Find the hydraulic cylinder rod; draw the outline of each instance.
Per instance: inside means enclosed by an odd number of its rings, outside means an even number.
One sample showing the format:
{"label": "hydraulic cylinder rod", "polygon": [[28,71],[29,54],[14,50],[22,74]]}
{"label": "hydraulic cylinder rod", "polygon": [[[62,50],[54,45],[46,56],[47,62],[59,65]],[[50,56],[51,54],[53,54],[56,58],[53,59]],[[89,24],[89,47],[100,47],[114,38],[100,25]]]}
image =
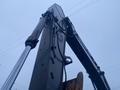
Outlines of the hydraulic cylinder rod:
{"label": "hydraulic cylinder rod", "polygon": [[21,69],[29,53],[31,49],[30,45],[29,47],[28,45],[23,52],[19,59],[15,65],[13,69],[9,75],[7,79],[3,85],[1,89],[2,90],[11,90],[12,87]]}
{"label": "hydraulic cylinder rod", "polygon": [[39,22],[32,34],[29,36],[25,43],[25,47],[26,45],[25,49],[19,59],[15,65],[13,69],[9,75],[7,79],[3,85],[1,89],[2,90],[11,90],[12,87],[21,69],[23,65],[24,64],[27,57],[31,49],[35,48],[36,45],[38,41],[38,39],[40,35],[40,32],[41,34],[43,27],[44,29],[45,21],[45,17],[42,17]]}

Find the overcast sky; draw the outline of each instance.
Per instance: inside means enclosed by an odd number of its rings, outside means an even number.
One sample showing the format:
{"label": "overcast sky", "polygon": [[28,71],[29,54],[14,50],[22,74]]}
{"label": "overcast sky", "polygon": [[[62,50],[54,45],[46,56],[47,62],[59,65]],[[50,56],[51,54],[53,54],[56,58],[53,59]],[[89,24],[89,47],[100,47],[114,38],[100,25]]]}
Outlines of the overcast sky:
{"label": "overcast sky", "polygon": [[[64,11],[65,15],[69,17],[74,25],[79,35],[94,58],[97,63],[101,68],[101,70],[105,71],[105,75],[112,90],[120,90],[120,77],[119,79],[120,73],[120,40],[120,0],[40,0],[0,0],[0,54],[0,88],[4,82],[24,49],[24,42],[34,29],[37,24],[42,13],[44,13],[47,9],[49,7],[53,4],[56,3],[60,5]],[[28,89],[30,80],[37,51],[38,46],[37,44],[37,48],[31,51],[27,60],[14,85],[12,89],[15,90],[26,90]],[[66,49],[66,55],[70,55],[73,60],[73,62],[71,65],[67,66],[67,71],[68,79],[70,79],[76,77],[77,73],[81,70],[84,74],[84,90],[93,90],[93,88],[87,74],[85,70],[67,44]]]}

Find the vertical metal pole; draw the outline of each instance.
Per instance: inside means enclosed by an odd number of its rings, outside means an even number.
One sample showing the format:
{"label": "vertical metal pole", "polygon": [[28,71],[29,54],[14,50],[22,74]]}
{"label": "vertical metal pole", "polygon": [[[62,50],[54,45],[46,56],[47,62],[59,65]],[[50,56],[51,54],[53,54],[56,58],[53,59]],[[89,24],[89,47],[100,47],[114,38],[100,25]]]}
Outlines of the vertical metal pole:
{"label": "vertical metal pole", "polygon": [[28,45],[24,50],[22,54],[19,59],[15,65],[13,69],[9,75],[7,79],[3,85],[1,89],[2,90],[11,90],[12,87],[21,69],[29,53],[31,49],[30,45],[29,47]]}

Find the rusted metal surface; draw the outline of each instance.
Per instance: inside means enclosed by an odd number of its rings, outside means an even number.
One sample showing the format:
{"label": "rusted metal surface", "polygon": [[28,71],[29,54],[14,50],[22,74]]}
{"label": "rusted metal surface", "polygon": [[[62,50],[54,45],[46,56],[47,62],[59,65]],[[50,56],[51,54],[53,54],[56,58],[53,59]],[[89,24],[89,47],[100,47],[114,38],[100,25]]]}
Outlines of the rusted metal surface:
{"label": "rusted metal surface", "polygon": [[78,72],[77,78],[70,80],[65,83],[64,84],[65,87],[64,90],[83,90],[83,73],[81,71],[79,74]]}

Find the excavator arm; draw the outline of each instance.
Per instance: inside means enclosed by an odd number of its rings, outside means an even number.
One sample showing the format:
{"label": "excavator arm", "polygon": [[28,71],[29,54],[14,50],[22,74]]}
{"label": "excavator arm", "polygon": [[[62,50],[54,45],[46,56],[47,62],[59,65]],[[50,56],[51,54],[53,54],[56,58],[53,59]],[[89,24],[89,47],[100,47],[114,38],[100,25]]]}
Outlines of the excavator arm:
{"label": "excavator arm", "polygon": [[74,27],[69,19],[69,18],[66,17],[63,21],[66,28],[67,34],[67,42],[78,58],[81,63],[84,67],[89,75],[89,77],[91,80],[94,86],[97,90],[110,90],[110,88],[105,78],[104,73],[104,72],[100,70],[100,68],[96,63],[86,47],[85,46],[84,44],[75,30]]}

